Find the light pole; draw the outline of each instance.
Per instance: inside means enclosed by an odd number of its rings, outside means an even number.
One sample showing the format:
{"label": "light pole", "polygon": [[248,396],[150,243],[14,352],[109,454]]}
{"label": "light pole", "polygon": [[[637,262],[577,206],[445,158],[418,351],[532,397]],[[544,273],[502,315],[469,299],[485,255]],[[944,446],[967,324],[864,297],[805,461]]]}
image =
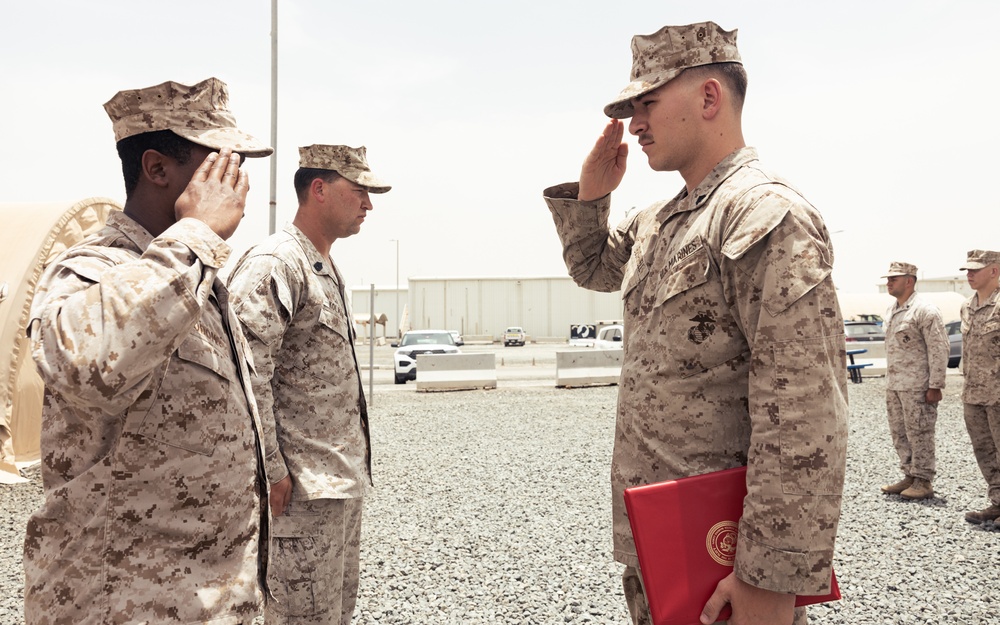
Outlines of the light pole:
{"label": "light pole", "polygon": [[400,332],[401,324],[399,304],[399,239],[390,239],[390,242],[396,242],[396,285],[395,289],[396,303],[396,312],[395,316],[396,330],[396,337],[400,338],[401,334]]}

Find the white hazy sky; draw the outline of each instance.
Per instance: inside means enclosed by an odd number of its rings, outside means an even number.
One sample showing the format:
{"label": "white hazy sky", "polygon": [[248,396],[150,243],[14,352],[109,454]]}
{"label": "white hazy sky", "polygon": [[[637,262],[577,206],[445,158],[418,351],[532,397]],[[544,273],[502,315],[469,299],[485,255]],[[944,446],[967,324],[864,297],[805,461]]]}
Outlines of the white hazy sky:
{"label": "white hazy sky", "polygon": [[[583,158],[606,121],[601,109],[629,80],[631,35],[651,33],[664,25],[714,20],[726,29],[739,28],[739,46],[750,77],[743,131],[766,165],[788,177],[823,213],[836,242],[836,284],[845,291],[872,291],[892,259],[914,262],[925,278],[956,274],[968,248],[1000,249],[1000,201],[993,192],[999,165],[1000,125],[997,114],[1000,1],[844,0],[833,2],[510,0],[503,2],[281,0],[279,8],[279,89],[277,217],[279,227],[292,218],[296,206],[291,182],[301,145],[320,143],[366,145],[372,170],[395,186],[389,194],[373,196],[375,208],[359,235],[336,243],[332,253],[352,285],[392,286],[396,280],[396,243],[399,239],[401,283],[409,276],[565,275],[559,242],[540,193],[546,186],[576,179]],[[1,202],[72,201],[91,196],[125,197],[111,127],[101,105],[117,91],[173,80],[189,84],[213,75],[227,82],[239,126],[266,140],[270,137],[271,22],[270,0],[146,2],[137,0],[4,2],[0,24]],[[630,137],[629,172],[613,199],[613,223],[631,209],[674,195],[683,183],[677,174],[651,172]],[[245,166],[252,180],[247,216],[232,241],[237,253],[268,234],[269,169],[265,159],[253,159]]]}

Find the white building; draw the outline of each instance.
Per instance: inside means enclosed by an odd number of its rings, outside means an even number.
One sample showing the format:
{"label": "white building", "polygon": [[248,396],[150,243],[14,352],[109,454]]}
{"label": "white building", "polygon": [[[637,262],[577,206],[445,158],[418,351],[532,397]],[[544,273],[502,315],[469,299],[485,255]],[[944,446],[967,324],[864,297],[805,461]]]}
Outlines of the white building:
{"label": "white building", "polygon": [[[930,278],[918,277],[916,288],[918,292],[930,293],[933,292],[957,292],[965,298],[971,297],[974,292],[969,285],[966,277],[963,273],[959,275]],[[887,293],[887,288],[884,281],[878,284],[879,293]]]}
{"label": "white building", "polygon": [[[620,292],[603,293],[586,290],[578,286],[567,276],[554,277],[414,277],[407,280],[408,288],[399,290],[400,308],[397,316],[395,300],[398,291],[393,287],[375,289],[375,313],[387,315],[387,336],[393,336],[401,318],[410,328],[458,330],[468,339],[473,338],[498,340],[507,326],[522,326],[531,340],[568,340],[571,326],[581,324],[594,325],[623,319],[623,305]],[[352,305],[356,316],[370,314],[371,287],[352,288]]]}

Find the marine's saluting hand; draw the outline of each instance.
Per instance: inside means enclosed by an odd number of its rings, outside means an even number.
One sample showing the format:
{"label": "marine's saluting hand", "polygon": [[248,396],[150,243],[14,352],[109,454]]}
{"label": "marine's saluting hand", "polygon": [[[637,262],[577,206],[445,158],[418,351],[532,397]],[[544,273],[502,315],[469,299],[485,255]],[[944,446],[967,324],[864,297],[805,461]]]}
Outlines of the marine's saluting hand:
{"label": "marine's saluting hand", "polygon": [[234,233],[242,218],[249,187],[248,174],[240,169],[241,157],[229,148],[224,148],[218,153],[211,153],[196,171],[185,189],[175,203],[175,215],[178,220],[185,217],[192,217],[204,222],[223,239],[227,239]]}
{"label": "marine's saluting hand", "polygon": [[615,190],[625,174],[628,146],[622,142],[624,134],[624,123],[617,119],[611,119],[598,139],[585,161],[581,170],[578,200],[589,201],[601,198]]}

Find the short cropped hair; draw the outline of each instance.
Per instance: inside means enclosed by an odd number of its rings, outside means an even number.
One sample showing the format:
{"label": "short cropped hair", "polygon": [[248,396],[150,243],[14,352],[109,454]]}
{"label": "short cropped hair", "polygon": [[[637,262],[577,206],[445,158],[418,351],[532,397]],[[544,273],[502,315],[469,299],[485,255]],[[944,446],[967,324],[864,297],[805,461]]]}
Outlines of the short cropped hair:
{"label": "short cropped hair", "polygon": [[134,191],[140,179],[142,164],[142,155],[148,150],[154,150],[177,161],[181,165],[187,164],[191,158],[194,144],[169,130],[162,130],[143,133],[124,138],[116,144],[117,150],[121,161],[126,193],[126,198]]}
{"label": "short cropped hair", "polygon": [[732,94],[736,111],[742,111],[748,84],[748,78],[744,66],[740,63],[726,62],[724,63],[716,63],[689,68],[684,70],[681,74],[691,74],[705,78],[710,77],[718,79]]}
{"label": "short cropped hair", "polygon": [[333,182],[341,176],[336,172],[331,170],[315,168],[300,168],[295,172],[293,182],[295,191],[300,204],[304,203],[308,195],[308,190],[313,180],[319,178],[328,184]]}

